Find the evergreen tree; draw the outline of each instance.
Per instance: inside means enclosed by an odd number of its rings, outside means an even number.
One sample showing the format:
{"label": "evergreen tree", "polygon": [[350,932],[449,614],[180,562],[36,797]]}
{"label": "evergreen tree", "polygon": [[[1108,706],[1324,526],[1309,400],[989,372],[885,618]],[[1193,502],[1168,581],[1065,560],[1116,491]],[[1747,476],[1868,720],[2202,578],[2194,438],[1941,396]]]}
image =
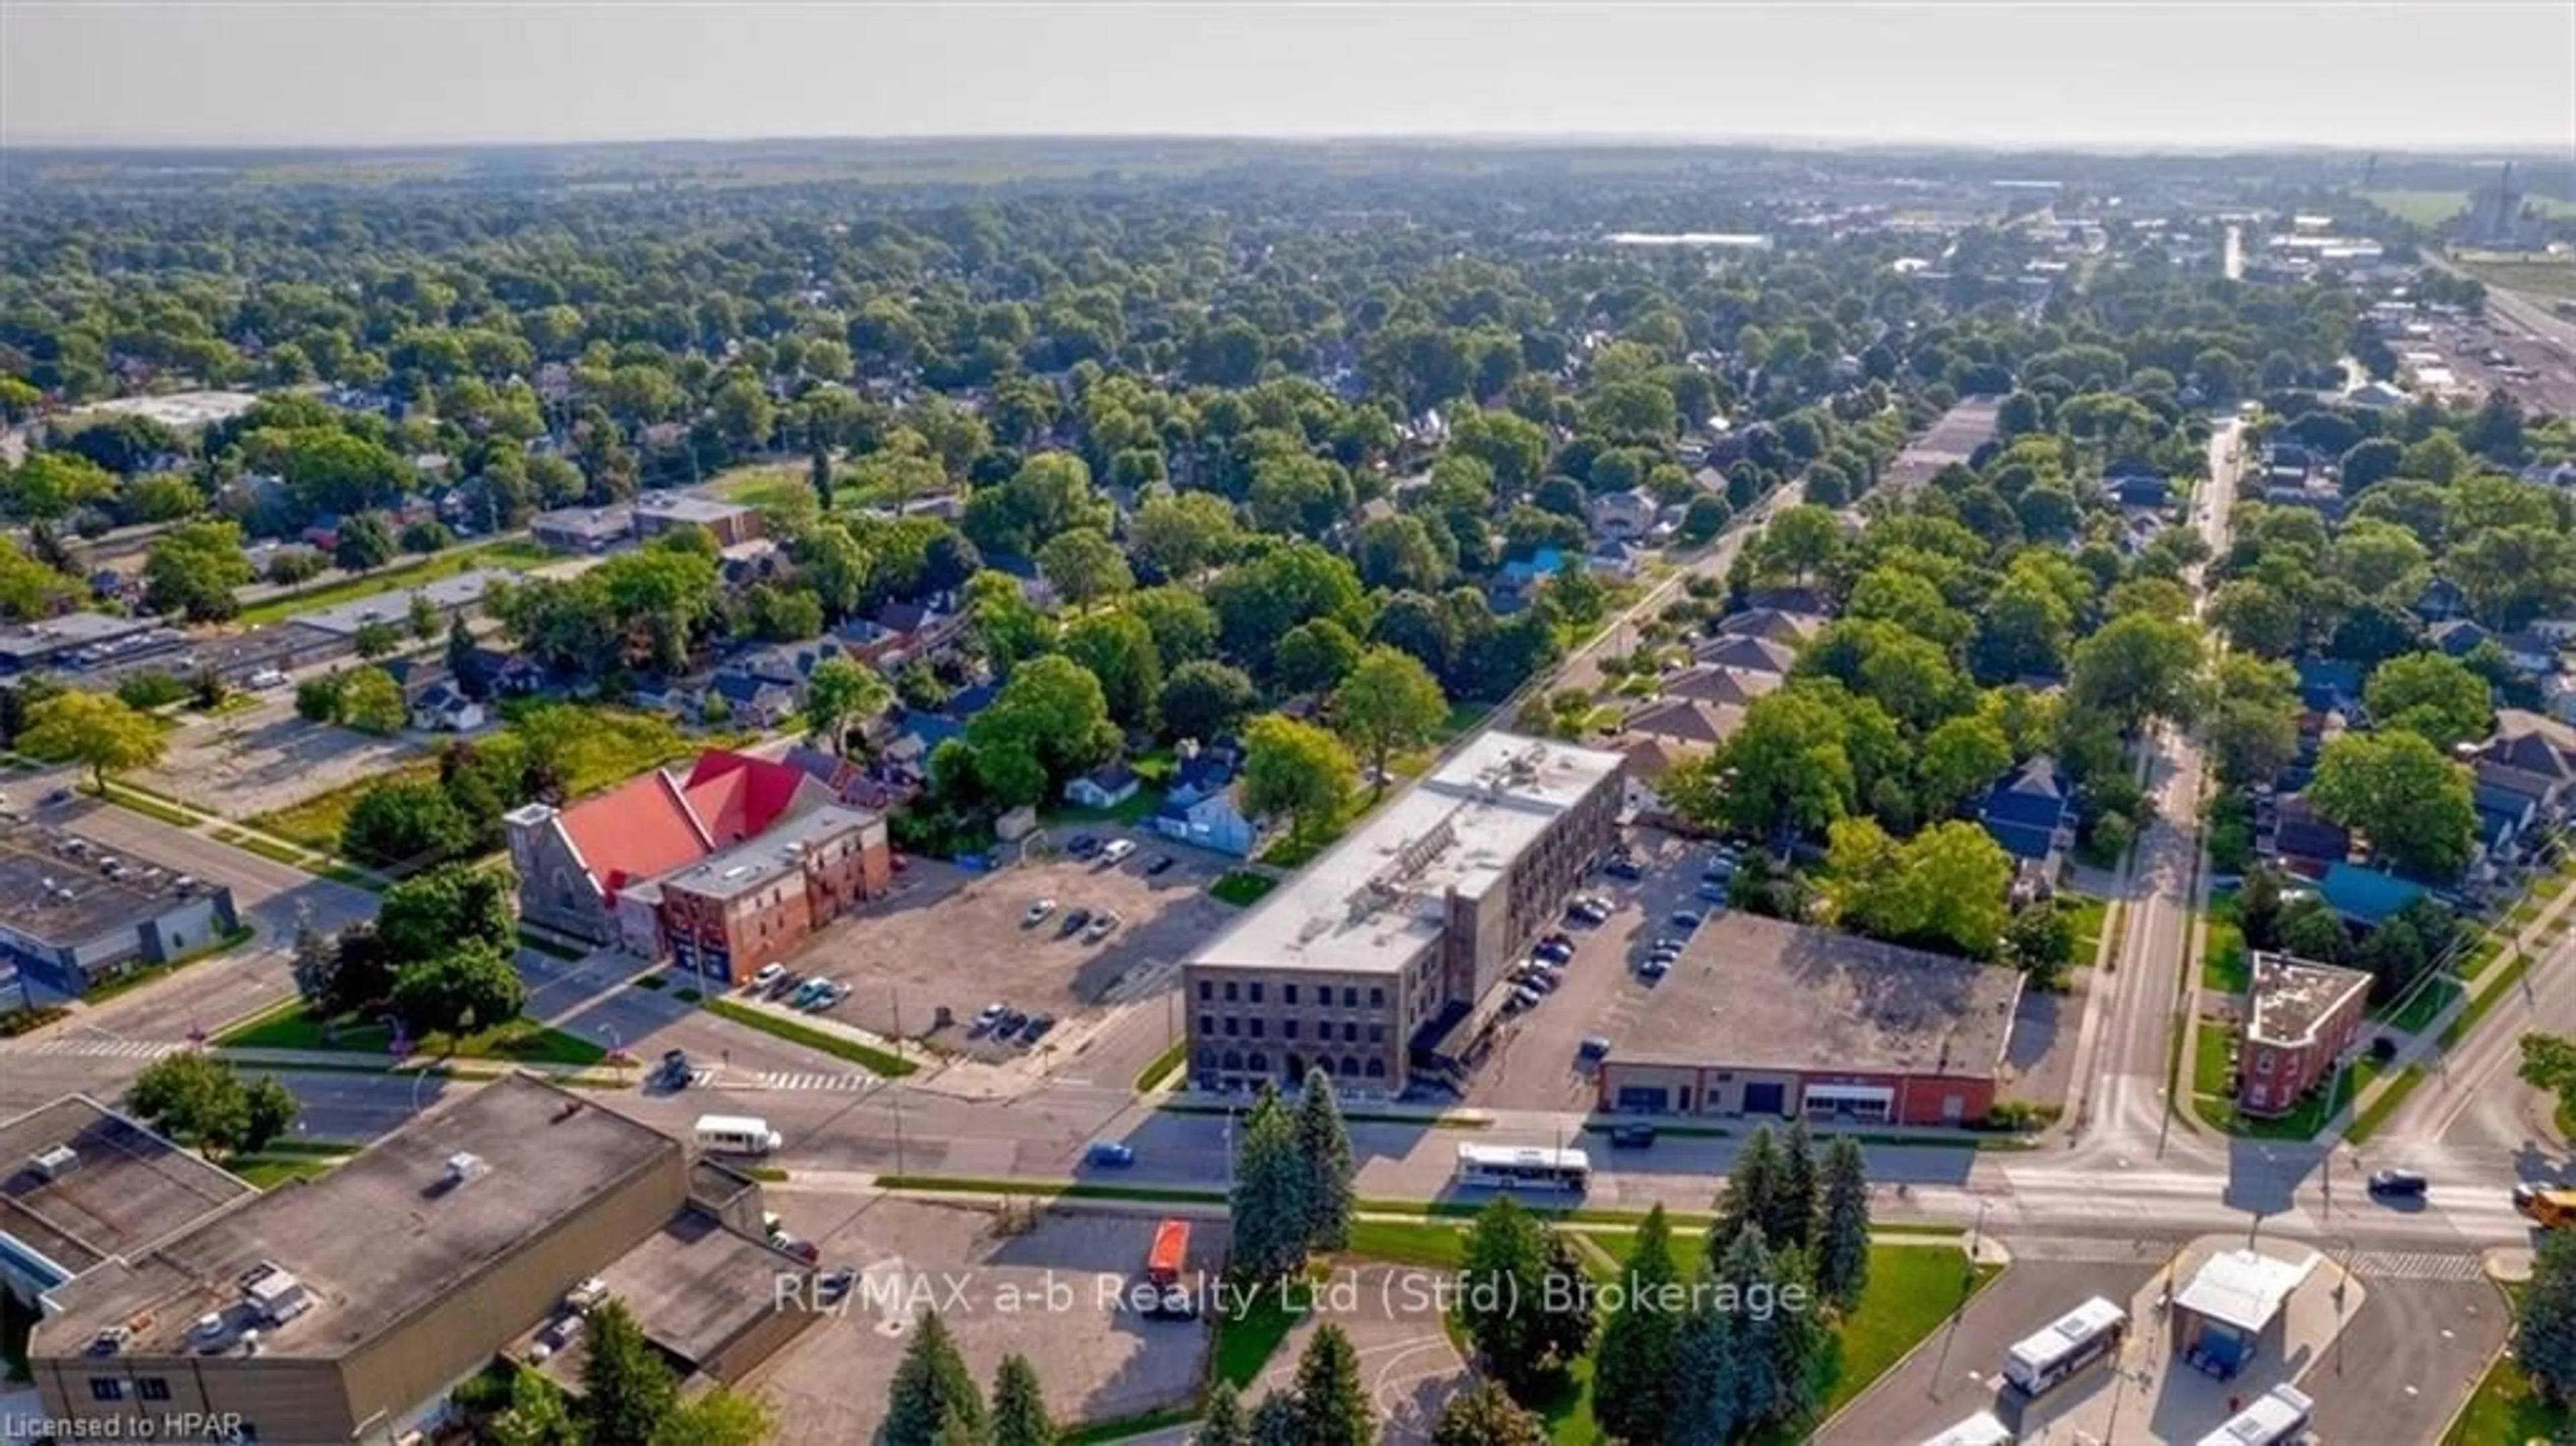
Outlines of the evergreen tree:
{"label": "evergreen tree", "polygon": [[1048,1415],[1043,1398],[1041,1382],[1033,1366],[1025,1357],[1015,1353],[1006,1356],[998,1368],[993,1390],[990,1446],[1054,1446],[1058,1433]]}
{"label": "evergreen tree", "polygon": [[980,1428],[962,1418],[951,1418],[943,1423],[932,1442],[932,1446],[988,1446]]}
{"label": "evergreen tree", "polygon": [[1542,1293],[1535,1302],[1523,1302],[1524,1308],[1536,1310],[1534,1341],[1544,1359],[1560,1368],[1572,1365],[1591,1345],[1597,1325],[1594,1296],[1585,1266],[1570,1238],[1561,1231],[1542,1228],[1545,1245]]}
{"label": "evergreen tree", "polygon": [[1730,1378],[1735,1389],[1735,1419],[1748,1424],[1781,1419],[1791,1395],[1779,1372],[1778,1311],[1759,1313],[1743,1308],[1741,1303],[1772,1287],[1778,1265],[1758,1223],[1744,1227],[1726,1248],[1717,1265],[1716,1276],[1736,1310],[1730,1337]]}
{"label": "evergreen tree", "polygon": [[1812,1238],[1819,1200],[1817,1165],[1814,1138],[1804,1117],[1792,1121],[1781,1143],[1781,1172],[1779,1189],[1761,1217],[1767,1237],[1777,1250],[1805,1249]]}
{"label": "evergreen tree", "polygon": [[1251,1446],[1251,1425],[1247,1419],[1238,1394],[1230,1384],[1220,1381],[1210,1390],[1195,1438],[1195,1446]]}
{"label": "evergreen tree", "polygon": [[942,1320],[934,1309],[922,1312],[890,1386],[888,1415],[883,1428],[883,1446],[950,1446],[951,1438],[961,1434],[966,1441],[980,1442],[985,1416],[979,1389]]}
{"label": "evergreen tree", "polygon": [[2513,1354],[2543,1400],[2559,1406],[2576,1402],[2576,1232],[2549,1231],[2536,1253],[2531,1279],[2523,1297],[2513,1339]]}
{"label": "evergreen tree", "polygon": [[1299,1405],[1295,1398],[1284,1392],[1272,1389],[1259,1403],[1252,1415],[1249,1427],[1250,1446],[1304,1446],[1304,1425]]}
{"label": "evergreen tree", "polygon": [[1770,1126],[1757,1127],[1731,1165],[1728,1187],[1718,1202],[1716,1218],[1706,1241],[1707,1258],[1713,1266],[1720,1264],[1732,1242],[1744,1228],[1772,1218],[1785,1171],[1778,1142]]}
{"label": "evergreen tree", "polygon": [[1461,1273],[1461,1324],[1483,1366],[1521,1401],[1532,1401],[1588,1344],[1593,1324],[1589,1293],[1572,1252],[1510,1195],[1500,1196],[1480,1212],[1468,1234]]}
{"label": "evergreen tree", "polygon": [[1812,1247],[1816,1283],[1822,1296],[1847,1314],[1856,1307],[1866,1287],[1869,1267],[1870,1197],[1864,1155],[1858,1141],[1842,1135],[1830,1142],[1824,1158],[1817,1238]]}
{"label": "evergreen tree", "polygon": [[509,1406],[485,1425],[481,1439],[493,1446],[579,1446],[582,1438],[562,1391],[543,1375],[532,1369],[521,1369],[514,1373]]}
{"label": "evergreen tree", "polygon": [[766,1404],[756,1397],[721,1388],[702,1395],[677,1407],[661,1421],[650,1446],[763,1446],[775,1429],[774,1417]]}
{"label": "evergreen tree", "polygon": [[674,1373],[646,1339],[624,1302],[612,1298],[590,1312],[585,1325],[586,1355],[581,1371],[583,1416],[591,1446],[646,1446],[677,1403],[678,1383]]}
{"label": "evergreen tree", "polygon": [[1608,1436],[1636,1446],[1665,1440],[1679,1395],[1678,1346],[1688,1315],[1675,1298],[1681,1275],[1673,1258],[1670,1225],[1659,1204],[1641,1225],[1627,1259],[1615,1305],[1603,1329],[1595,1369],[1592,1409],[1596,1422]]}
{"label": "evergreen tree", "polygon": [[478,702],[490,697],[492,680],[486,668],[483,655],[467,625],[464,615],[460,613],[451,620],[445,646],[445,660],[459,692]]}
{"label": "evergreen tree", "polygon": [[[1740,1422],[1735,1339],[1738,1322],[1733,1312],[1720,1307],[1712,1294],[1703,1289],[1694,1296],[1694,1307],[1682,1321],[1673,1346],[1676,1365],[1671,1419],[1665,1431],[1633,1439],[1691,1445],[1732,1442]],[[1711,1268],[1702,1264],[1698,1282],[1705,1287],[1714,1278]]]}
{"label": "evergreen tree", "polygon": [[1332,1077],[1320,1067],[1310,1071],[1296,1115],[1296,1130],[1300,1155],[1306,1171],[1307,1247],[1317,1251],[1337,1251],[1346,1245],[1355,1201],[1353,1156],[1346,1125],[1342,1118]]}
{"label": "evergreen tree", "polygon": [[1303,1265],[1310,1219],[1306,1206],[1308,1175],[1293,1121],[1274,1088],[1266,1086],[1246,1117],[1238,1147],[1231,1207],[1234,1263],[1254,1280],[1267,1281],[1286,1278]]}
{"label": "evergreen tree", "polygon": [[309,903],[299,903],[296,916],[297,925],[292,948],[292,975],[299,995],[308,1007],[317,1011],[327,1010],[331,1001],[331,988],[337,963],[337,950],[332,939],[315,928]]}
{"label": "evergreen tree", "polygon": [[1340,1325],[1327,1321],[1318,1327],[1300,1359],[1295,1384],[1300,1446],[1375,1446],[1376,1432],[1373,1411],[1360,1375],[1357,1353]]}
{"label": "evergreen tree", "polygon": [[1494,1382],[1484,1381],[1453,1397],[1444,1408],[1433,1435],[1432,1446],[1547,1446],[1548,1435],[1538,1417],[1520,1407]]}
{"label": "evergreen tree", "polygon": [[834,479],[830,460],[826,446],[818,436],[811,449],[809,465],[809,479],[821,512],[827,515],[832,512],[834,504]]}

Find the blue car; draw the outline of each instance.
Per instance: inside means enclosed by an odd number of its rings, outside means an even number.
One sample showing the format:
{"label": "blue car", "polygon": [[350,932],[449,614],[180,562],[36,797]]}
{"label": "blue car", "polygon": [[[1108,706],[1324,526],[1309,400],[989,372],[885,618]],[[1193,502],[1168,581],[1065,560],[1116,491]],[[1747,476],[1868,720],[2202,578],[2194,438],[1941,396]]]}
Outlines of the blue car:
{"label": "blue car", "polygon": [[1096,1141],[1089,1145],[1086,1156],[1087,1163],[1099,1167],[1122,1168],[1134,1165],[1136,1156],[1132,1147],[1118,1141]]}

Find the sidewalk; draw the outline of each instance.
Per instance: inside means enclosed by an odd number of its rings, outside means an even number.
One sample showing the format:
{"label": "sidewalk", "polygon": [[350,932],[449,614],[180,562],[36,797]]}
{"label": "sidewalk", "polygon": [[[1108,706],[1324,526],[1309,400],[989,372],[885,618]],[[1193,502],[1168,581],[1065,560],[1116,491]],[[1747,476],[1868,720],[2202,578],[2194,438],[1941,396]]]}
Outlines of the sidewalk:
{"label": "sidewalk", "polygon": [[2415,1032],[2398,1054],[2321,1129],[2321,1138],[2338,1139],[2382,1096],[2429,1062],[2447,1055],[2468,1038],[2445,1042],[2445,1037],[2460,1018],[2488,997],[2513,986],[2508,980],[2517,961],[2527,956],[2535,962],[2543,956],[2545,941],[2541,937],[2576,905],[2576,879],[2556,877],[2557,893],[2526,923],[2519,926],[2475,979],[2466,981],[2451,1002]]}

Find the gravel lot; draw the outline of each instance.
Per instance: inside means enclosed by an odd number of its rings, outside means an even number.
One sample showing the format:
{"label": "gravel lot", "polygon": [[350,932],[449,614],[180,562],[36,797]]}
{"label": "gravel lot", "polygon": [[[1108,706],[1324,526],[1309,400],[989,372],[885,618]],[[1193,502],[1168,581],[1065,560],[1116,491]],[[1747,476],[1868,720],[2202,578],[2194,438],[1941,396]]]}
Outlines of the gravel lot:
{"label": "gravel lot", "polygon": [[306,721],[293,712],[291,689],[265,695],[259,708],[201,722],[172,734],[163,764],[136,776],[138,784],[239,821],[289,807],[426,755],[427,747],[416,734],[379,739],[349,729]]}

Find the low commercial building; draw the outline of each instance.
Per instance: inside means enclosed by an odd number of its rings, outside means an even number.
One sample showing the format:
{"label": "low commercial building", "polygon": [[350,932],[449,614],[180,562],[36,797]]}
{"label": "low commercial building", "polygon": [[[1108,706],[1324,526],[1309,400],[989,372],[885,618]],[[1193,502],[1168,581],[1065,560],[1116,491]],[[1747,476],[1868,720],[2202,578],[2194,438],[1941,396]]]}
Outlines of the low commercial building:
{"label": "low commercial building", "polygon": [[240,926],[230,890],[60,829],[38,825],[0,826],[0,952],[17,963],[23,973],[57,993],[75,997],[127,970],[167,961],[218,943]]}
{"label": "low commercial building", "polygon": [[646,538],[692,524],[706,530],[721,548],[731,548],[762,536],[761,516],[755,508],[690,493],[665,492],[643,494],[632,504],[636,535]]}
{"label": "low commercial building", "polygon": [[2336,1065],[2363,1029],[2372,976],[2362,971],[2316,963],[2277,953],[2253,954],[2248,1011],[2238,1069],[2237,1100],[2240,1110],[2257,1116],[2278,1116],[2291,1112],[2313,1087],[2331,1078]]}
{"label": "low commercial building", "polygon": [[765,1243],[756,1184],[687,1157],[679,1141],[555,1085],[512,1074],[410,1123],[325,1175],[236,1200],[166,1239],[104,1261],[50,1294],[28,1350],[44,1417],[76,1425],[65,1438],[185,1439],[185,1420],[235,1416],[244,1439],[272,1442],[394,1442],[442,1423],[449,1391],[562,1308],[568,1293],[596,1278],[632,1308],[646,1336],[689,1375],[736,1380],[812,1318],[780,1307],[782,1278],[802,1285],[808,1266]]}
{"label": "low commercial building", "polygon": [[66,1096],[0,1124],[0,1228],[0,1286],[23,1307],[37,1307],[42,1300],[103,1263],[138,1253],[253,1192],[251,1186],[110,1108],[84,1096]]}
{"label": "low commercial building", "polygon": [[530,533],[538,543],[561,550],[594,554],[604,553],[636,539],[634,512],[630,506],[620,506],[568,508],[539,514],[530,521]]}
{"label": "low commercial building", "polygon": [[1808,1118],[1911,1125],[1963,1125],[1982,1119],[1993,1107],[2024,981],[2019,972],[1739,912],[1715,917],[1698,931],[1596,1073],[1598,1105],[1604,1110],[1666,1114]]}
{"label": "low commercial building", "polygon": [[408,626],[415,599],[425,599],[439,615],[442,625],[448,620],[476,609],[487,591],[497,583],[515,583],[519,577],[505,570],[482,568],[428,582],[412,588],[396,588],[304,614],[297,621],[305,627],[352,638],[371,623],[401,628]]}
{"label": "low commercial building", "polygon": [[150,620],[90,612],[75,612],[0,631],[0,674],[16,674],[44,668],[72,665],[74,654],[115,645],[156,631]]}
{"label": "low commercial building", "polygon": [[2309,1280],[2321,1261],[2316,1253],[2295,1245],[2277,1244],[2269,1247],[2278,1254],[2243,1247],[2219,1252],[2206,1259],[2170,1303],[2172,1348],[2190,1365],[2223,1379],[2233,1377],[2259,1356],[2268,1340],[2278,1349],[2280,1333],[2275,1329],[2291,1296]]}
{"label": "low commercial building", "polygon": [[1192,1078],[1201,1088],[1236,1091],[1271,1081],[1295,1084],[1320,1067],[1358,1094],[1393,1094],[1413,1075],[1449,1076],[1475,1056],[1508,993],[1503,977],[1615,839],[1625,763],[1621,755],[1511,734],[1489,733],[1363,819],[1353,832],[1244,914],[1183,965]]}

